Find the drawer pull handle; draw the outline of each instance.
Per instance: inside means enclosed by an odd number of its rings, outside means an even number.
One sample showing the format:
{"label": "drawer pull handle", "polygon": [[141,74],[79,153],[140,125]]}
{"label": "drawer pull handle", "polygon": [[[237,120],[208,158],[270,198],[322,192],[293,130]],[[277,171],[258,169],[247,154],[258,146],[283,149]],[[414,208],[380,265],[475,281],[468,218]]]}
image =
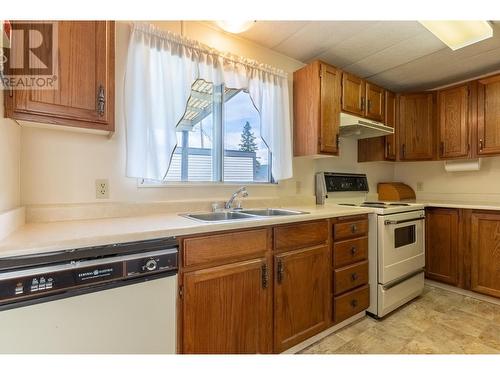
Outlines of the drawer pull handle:
{"label": "drawer pull handle", "polygon": [[357,249],[354,245],[351,249],[351,253],[353,256],[357,253]]}
{"label": "drawer pull handle", "polygon": [[357,228],[356,224],[353,224],[351,227],[351,231],[352,233],[356,233],[357,232]]}
{"label": "drawer pull handle", "polygon": [[356,308],[358,305],[358,301],[356,299],[352,299],[350,303],[353,308]]}
{"label": "drawer pull handle", "polygon": [[357,273],[352,273],[351,275],[351,279],[353,282],[356,281],[359,277]]}

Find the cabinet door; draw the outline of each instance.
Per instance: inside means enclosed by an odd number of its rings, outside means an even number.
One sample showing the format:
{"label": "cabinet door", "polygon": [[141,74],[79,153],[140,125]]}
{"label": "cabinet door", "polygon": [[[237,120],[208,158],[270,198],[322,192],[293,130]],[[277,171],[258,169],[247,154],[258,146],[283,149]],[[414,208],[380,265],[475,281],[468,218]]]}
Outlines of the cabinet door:
{"label": "cabinet door", "polygon": [[341,72],[333,67],[325,64],[321,64],[321,109],[320,132],[320,152],[323,153],[338,154],[338,148],[340,117],[341,78]]}
{"label": "cabinet door", "polygon": [[457,209],[430,208],[426,210],[426,277],[438,281],[454,285],[458,284],[459,244],[459,217]]}
{"label": "cabinet door", "polygon": [[281,352],[289,348],[327,328],[329,324],[329,314],[331,303],[331,281],[330,254],[329,247],[325,246],[288,252],[275,256],[275,352]]}
{"label": "cabinet door", "polygon": [[365,114],[365,82],[361,79],[353,75],[344,72],[342,75],[342,110],[351,113],[362,116],[366,115]]}
{"label": "cabinet door", "polygon": [[[58,21],[57,25],[58,31],[58,71],[57,75],[58,89],[54,90],[18,90],[13,93],[13,97],[6,97],[6,112],[8,116],[16,119],[112,131],[114,127],[114,22],[98,21]],[[104,108],[100,109],[97,102],[100,95],[104,101]]]}
{"label": "cabinet door", "polygon": [[384,120],[385,104],[385,100],[384,89],[368,82],[366,82],[366,108],[365,115],[367,118],[382,122]]}
{"label": "cabinet door", "polygon": [[397,134],[396,125],[396,96],[393,92],[385,91],[385,124],[395,129],[395,133],[385,137],[385,160],[396,160],[396,138]]}
{"label": "cabinet door", "polygon": [[470,148],[468,118],[468,94],[469,90],[467,85],[463,85],[458,87],[438,91],[438,113],[439,135],[439,155],[441,159],[468,157]]}
{"label": "cabinet door", "polygon": [[400,96],[399,103],[399,119],[398,124],[399,128],[400,148],[400,160],[433,160],[435,147],[434,142],[435,124],[434,107],[433,103],[434,97],[432,93],[423,93],[421,94],[404,94]]}
{"label": "cabinet door", "polygon": [[478,141],[477,148],[479,156],[484,155],[491,155],[500,154],[500,75],[483,79],[478,81],[478,100],[477,123]]}
{"label": "cabinet door", "polygon": [[195,354],[206,353],[268,353],[272,351],[272,284],[268,277],[270,273],[269,264],[265,258],[231,264],[185,273],[183,277],[183,294],[182,349],[183,353]]}
{"label": "cabinet door", "polygon": [[471,290],[496,297],[500,297],[500,213],[490,211],[488,212],[473,212],[471,216],[471,240],[470,244],[471,258]]}

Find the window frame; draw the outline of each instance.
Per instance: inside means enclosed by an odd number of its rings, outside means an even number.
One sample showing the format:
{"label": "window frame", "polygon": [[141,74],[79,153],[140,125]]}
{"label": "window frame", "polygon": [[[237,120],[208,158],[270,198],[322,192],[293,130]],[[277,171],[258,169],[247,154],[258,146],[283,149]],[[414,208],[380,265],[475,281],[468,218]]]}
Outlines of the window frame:
{"label": "window frame", "polygon": [[[272,154],[269,148],[265,143],[268,154],[268,181],[224,181],[225,133],[225,111],[224,106],[225,102],[224,98],[226,86],[224,84],[218,85],[213,84],[212,98],[213,134],[214,138],[212,142],[213,146],[212,151],[212,173],[213,181],[195,181],[183,180],[179,181],[167,180],[158,181],[154,180],[138,179],[137,184],[138,187],[164,187],[187,186],[195,187],[210,186],[228,186],[254,185],[271,186],[279,184],[272,176]],[[245,92],[249,95],[244,89],[240,89],[239,92]],[[254,105],[255,110],[260,114]]]}

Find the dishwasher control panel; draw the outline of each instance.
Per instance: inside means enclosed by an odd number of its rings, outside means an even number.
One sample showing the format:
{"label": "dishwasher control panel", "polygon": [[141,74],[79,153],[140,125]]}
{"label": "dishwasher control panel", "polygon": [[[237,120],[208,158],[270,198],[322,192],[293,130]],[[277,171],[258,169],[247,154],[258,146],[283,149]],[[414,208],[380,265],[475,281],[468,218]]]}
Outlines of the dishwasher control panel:
{"label": "dishwasher control panel", "polygon": [[3,305],[44,296],[77,290],[85,288],[90,289],[95,286],[128,280],[144,276],[176,272],[178,265],[178,251],[176,247],[167,249],[90,259],[80,259],[60,264],[51,264],[39,267],[31,267],[4,271],[0,271],[0,307]]}

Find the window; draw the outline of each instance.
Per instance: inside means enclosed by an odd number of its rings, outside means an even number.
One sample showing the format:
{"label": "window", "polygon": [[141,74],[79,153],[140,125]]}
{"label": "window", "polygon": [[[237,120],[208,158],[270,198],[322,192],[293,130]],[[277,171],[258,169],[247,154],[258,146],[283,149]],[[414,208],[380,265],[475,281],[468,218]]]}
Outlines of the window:
{"label": "window", "polygon": [[272,181],[269,149],[260,136],[260,116],[247,92],[214,85],[203,80],[197,80],[193,85],[184,116],[177,126],[177,146],[172,157],[171,164],[166,176],[165,181],[194,182],[224,182],[247,183],[251,182],[268,183]]}

